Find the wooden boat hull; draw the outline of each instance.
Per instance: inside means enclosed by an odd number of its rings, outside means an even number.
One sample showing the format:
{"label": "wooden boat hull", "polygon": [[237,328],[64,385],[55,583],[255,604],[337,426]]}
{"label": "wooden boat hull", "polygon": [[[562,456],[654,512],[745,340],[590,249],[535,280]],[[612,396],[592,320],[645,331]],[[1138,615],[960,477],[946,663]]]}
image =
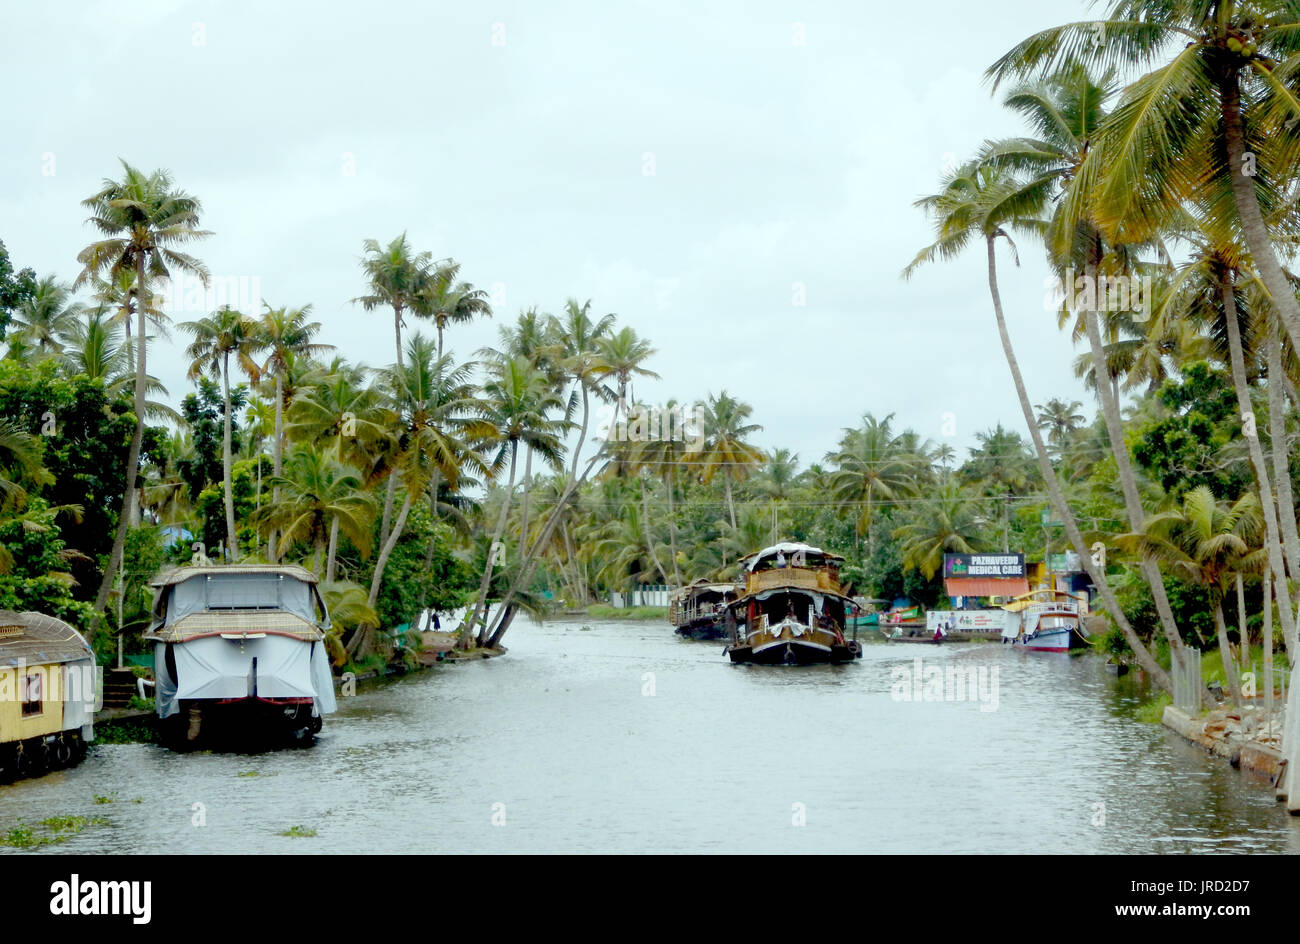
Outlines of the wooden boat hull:
{"label": "wooden boat hull", "polygon": [[862,655],[858,642],[824,644],[819,642],[794,639],[782,639],[766,642],[758,646],[740,645],[727,648],[727,653],[733,663],[746,663],[762,665],[801,665],[851,662]]}
{"label": "wooden boat hull", "polygon": [[1074,628],[1042,631],[1027,637],[1019,637],[1011,642],[1014,647],[1028,651],[1066,653],[1072,649],[1085,649],[1089,647],[1087,640]]}
{"label": "wooden boat hull", "polygon": [[715,640],[723,638],[726,633],[725,626],[722,621],[708,621],[677,627],[675,632],[682,637],[697,640]]}

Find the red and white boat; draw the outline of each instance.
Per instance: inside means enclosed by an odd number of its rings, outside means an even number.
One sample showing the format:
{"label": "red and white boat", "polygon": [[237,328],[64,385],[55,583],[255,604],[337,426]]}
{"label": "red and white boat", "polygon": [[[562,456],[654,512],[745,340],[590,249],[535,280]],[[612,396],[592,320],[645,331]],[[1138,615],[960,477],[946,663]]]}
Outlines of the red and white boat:
{"label": "red and white boat", "polygon": [[1017,597],[1002,608],[1009,613],[1002,634],[1002,641],[1030,651],[1062,652],[1089,647],[1089,637],[1081,622],[1081,603],[1079,597],[1063,590],[1046,589],[1033,591]]}

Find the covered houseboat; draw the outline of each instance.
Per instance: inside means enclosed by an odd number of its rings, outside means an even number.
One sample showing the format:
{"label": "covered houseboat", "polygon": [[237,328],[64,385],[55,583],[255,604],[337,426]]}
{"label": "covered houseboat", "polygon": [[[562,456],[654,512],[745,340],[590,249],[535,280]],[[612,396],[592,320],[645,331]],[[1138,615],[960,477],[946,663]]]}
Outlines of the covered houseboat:
{"label": "covered houseboat", "polygon": [[82,635],[68,623],[42,613],[0,611],[0,782],[8,782],[19,776],[36,776],[48,770],[75,765],[84,757],[88,744],[93,738],[93,719],[99,693],[98,675],[93,651]]}
{"label": "covered houseboat", "polygon": [[668,618],[678,634],[695,639],[721,639],[725,632],[725,616],[727,605],[736,600],[738,596],[737,585],[726,583],[712,583],[702,578],[674,592],[670,599]]}
{"label": "covered houseboat", "polygon": [[160,575],[151,582],[155,590],[153,621],[145,637],[154,643],[157,712],[173,746],[182,747],[213,738],[261,742],[289,740],[304,743],[321,730],[323,716],[336,710],[332,673],[324,642],[330,619],[313,574],[302,567],[287,565],[229,565],[221,566],[187,566]]}
{"label": "covered houseboat", "polygon": [[1090,638],[1081,621],[1081,606],[1079,598],[1065,590],[1041,589],[1017,597],[1002,607],[1008,614],[1002,633],[1003,641],[1033,651],[1061,652],[1088,647]]}
{"label": "covered houseboat", "polygon": [[732,661],[766,664],[792,664],[848,662],[862,655],[858,641],[845,639],[844,631],[846,616],[854,606],[852,599],[843,594],[838,575],[841,557],[804,544],[787,542],[768,547],[740,561],[743,588],[738,599],[727,608],[728,653]]}

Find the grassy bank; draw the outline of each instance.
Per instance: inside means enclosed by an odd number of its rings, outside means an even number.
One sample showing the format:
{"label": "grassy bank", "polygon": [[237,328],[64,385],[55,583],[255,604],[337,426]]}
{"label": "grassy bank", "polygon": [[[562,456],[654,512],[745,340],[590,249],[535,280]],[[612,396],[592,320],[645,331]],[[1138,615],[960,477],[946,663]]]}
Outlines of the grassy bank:
{"label": "grassy bank", "polygon": [[653,607],[645,606],[617,608],[607,604],[595,604],[588,607],[586,611],[587,616],[594,619],[633,620],[666,620],[668,611],[666,607]]}

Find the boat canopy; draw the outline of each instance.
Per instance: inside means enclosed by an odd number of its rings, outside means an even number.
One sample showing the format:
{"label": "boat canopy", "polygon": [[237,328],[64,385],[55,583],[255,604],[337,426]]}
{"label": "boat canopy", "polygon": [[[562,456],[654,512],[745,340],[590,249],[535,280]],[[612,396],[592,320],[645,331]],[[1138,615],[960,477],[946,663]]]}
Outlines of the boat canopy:
{"label": "boat canopy", "polygon": [[68,623],[48,615],[32,611],[20,613],[8,610],[0,610],[0,666],[45,665],[87,662],[94,665],[94,653],[81,633]]}
{"label": "boat canopy", "polygon": [[741,568],[752,572],[762,563],[776,558],[779,553],[788,559],[800,553],[813,564],[822,564],[844,560],[843,557],[806,544],[795,542],[782,542],[765,548],[740,560]]}
{"label": "boat canopy", "polygon": [[158,576],[150,584],[156,588],[153,624],[145,637],[159,641],[178,642],[207,635],[264,633],[291,636],[310,641],[320,640],[329,624],[327,610],[317,588],[315,575],[301,567],[276,565],[236,565],[184,567]]}
{"label": "boat canopy", "polygon": [[1003,605],[1002,609],[1011,612],[1019,612],[1034,604],[1065,602],[1078,603],[1080,598],[1071,592],[1055,589],[1039,589],[1016,597],[1011,601]]}
{"label": "boat canopy", "polygon": [[824,605],[827,600],[839,601],[849,607],[855,606],[852,598],[840,594],[795,586],[784,586],[771,588],[733,602],[728,606],[738,609],[744,607],[751,601],[763,602],[772,597],[781,595],[802,596],[812,601],[820,614],[824,609]]}

